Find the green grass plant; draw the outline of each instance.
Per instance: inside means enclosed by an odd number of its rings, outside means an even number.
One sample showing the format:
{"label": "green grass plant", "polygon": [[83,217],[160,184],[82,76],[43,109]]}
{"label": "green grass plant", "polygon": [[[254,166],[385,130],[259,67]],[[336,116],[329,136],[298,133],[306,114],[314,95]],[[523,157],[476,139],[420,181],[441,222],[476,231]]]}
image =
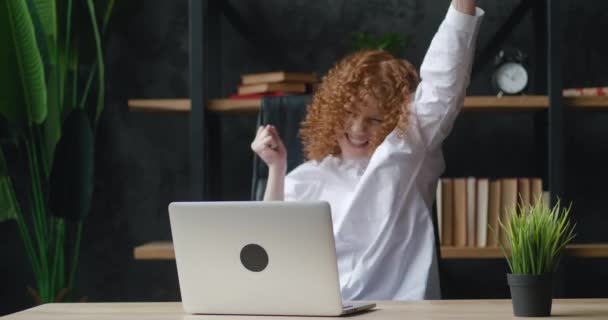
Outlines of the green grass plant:
{"label": "green grass plant", "polygon": [[570,220],[571,205],[567,207],[563,207],[560,200],[552,207],[547,206],[541,199],[536,199],[532,205],[519,205],[508,210],[505,220],[499,222],[500,228],[505,234],[506,244],[499,240],[499,245],[506,258],[512,274],[526,274],[537,275],[553,272],[566,245],[570,243],[575,236],[574,230],[575,226]]}

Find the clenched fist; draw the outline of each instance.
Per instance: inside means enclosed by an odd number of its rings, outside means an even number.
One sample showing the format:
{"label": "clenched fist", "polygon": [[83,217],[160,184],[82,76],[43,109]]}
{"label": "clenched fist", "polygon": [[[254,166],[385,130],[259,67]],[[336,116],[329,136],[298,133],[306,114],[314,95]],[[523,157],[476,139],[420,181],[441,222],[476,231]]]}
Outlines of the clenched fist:
{"label": "clenched fist", "polygon": [[265,125],[258,128],[255,138],[251,144],[251,149],[267,164],[269,168],[286,169],[287,155],[286,149],[274,126],[270,125]]}

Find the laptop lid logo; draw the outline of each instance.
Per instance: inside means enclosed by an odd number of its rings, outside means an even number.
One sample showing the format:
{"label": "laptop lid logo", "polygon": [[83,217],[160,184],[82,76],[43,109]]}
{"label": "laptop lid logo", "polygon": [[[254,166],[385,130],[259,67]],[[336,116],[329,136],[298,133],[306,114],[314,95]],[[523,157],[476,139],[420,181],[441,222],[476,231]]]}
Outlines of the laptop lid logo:
{"label": "laptop lid logo", "polygon": [[245,268],[253,272],[260,272],[264,270],[267,266],[269,261],[268,255],[265,249],[259,245],[255,244],[248,244],[242,248],[240,254],[240,258],[241,262]]}

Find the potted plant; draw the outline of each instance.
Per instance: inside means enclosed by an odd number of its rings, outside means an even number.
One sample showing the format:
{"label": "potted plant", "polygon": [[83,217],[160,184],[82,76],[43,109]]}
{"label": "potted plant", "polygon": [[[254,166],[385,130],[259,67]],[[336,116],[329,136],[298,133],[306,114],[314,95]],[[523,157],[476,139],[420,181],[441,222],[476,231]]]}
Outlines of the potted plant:
{"label": "potted plant", "polygon": [[367,49],[384,50],[397,57],[401,56],[403,52],[412,42],[412,37],[393,32],[380,35],[375,35],[371,33],[363,32],[354,32],[352,35],[352,50],[357,51]]}
{"label": "potted plant", "polygon": [[536,199],[531,205],[521,205],[508,210],[505,221],[500,221],[500,228],[504,235],[505,243],[499,240],[499,245],[507,260],[511,273],[506,274],[511,293],[514,315],[523,317],[532,316],[550,316],[552,301],[552,275],[559,261],[564,248],[574,237],[574,227],[571,223],[569,217],[571,207],[562,207],[559,201],[551,208],[540,199]]}
{"label": "potted plant", "polygon": [[[107,25],[115,0],[94,1],[54,0],[25,1],[21,0],[8,0],[0,2],[0,137],[0,221],[15,220],[35,279],[35,287],[28,289],[36,304],[68,300],[73,290],[78,262],[84,217],[89,213],[93,188],[94,148],[95,130],[104,106],[105,80],[101,37]],[[85,70],[81,69],[83,65],[93,66]]]}

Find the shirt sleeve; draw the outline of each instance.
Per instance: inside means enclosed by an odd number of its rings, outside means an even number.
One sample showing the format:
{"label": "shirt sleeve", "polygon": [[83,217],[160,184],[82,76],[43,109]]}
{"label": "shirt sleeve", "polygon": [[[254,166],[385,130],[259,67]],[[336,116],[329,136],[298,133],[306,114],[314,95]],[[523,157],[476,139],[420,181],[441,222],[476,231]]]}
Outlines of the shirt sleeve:
{"label": "shirt sleeve", "polygon": [[427,148],[437,147],[448,135],[457,116],[463,104],[470,78],[470,74],[477,35],[484,11],[477,7],[475,16],[462,13],[450,6],[445,18],[434,37],[431,43],[420,69],[421,81],[415,93],[412,105],[413,116],[416,117],[421,137]]}
{"label": "shirt sleeve", "polygon": [[308,161],[299,166],[286,175],[284,183],[284,201],[298,201],[317,200],[319,192],[322,174],[319,166],[310,161]]}

